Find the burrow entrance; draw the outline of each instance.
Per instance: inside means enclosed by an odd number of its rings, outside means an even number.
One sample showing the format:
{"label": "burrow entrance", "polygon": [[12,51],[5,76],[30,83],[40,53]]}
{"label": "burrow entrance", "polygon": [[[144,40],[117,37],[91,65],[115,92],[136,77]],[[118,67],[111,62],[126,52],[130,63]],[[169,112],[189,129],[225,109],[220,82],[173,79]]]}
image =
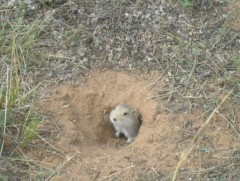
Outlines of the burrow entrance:
{"label": "burrow entrance", "polygon": [[[173,173],[180,158],[182,151],[188,147],[196,132],[207,118],[199,108],[191,112],[179,113],[173,113],[170,109],[164,110],[167,101],[162,100],[157,103],[151,98],[158,95],[159,91],[164,90],[164,79],[157,72],[145,75],[112,71],[100,71],[92,70],[82,83],[76,85],[68,84],[62,85],[52,92],[47,101],[41,100],[40,107],[45,114],[49,113],[50,122],[55,123],[58,127],[57,133],[52,135],[50,141],[53,139],[52,145],[61,152],[60,156],[54,152],[43,153],[38,149],[29,153],[35,157],[39,155],[43,164],[56,170],[56,176],[50,180],[149,180],[149,178],[159,180],[160,177],[167,178]],[[213,157],[211,154],[224,155],[226,150],[232,149],[233,145],[239,145],[239,139],[233,139],[234,131],[229,129],[226,122],[218,116],[215,117],[203,133],[196,149],[188,158],[183,167],[185,169],[189,171],[194,171],[199,169],[199,160],[201,160],[201,168],[208,168],[209,164],[213,164],[219,162],[218,157]],[[109,120],[109,111],[119,103],[125,103],[137,109],[142,115],[144,122],[140,129],[139,134],[133,142],[129,144],[124,144],[127,139],[115,139],[112,134],[114,130]],[[177,107],[177,99],[171,104]],[[178,180],[186,180],[183,174],[183,179]],[[209,148],[210,152],[204,150]]]}
{"label": "burrow entrance", "polygon": [[[149,98],[151,97],[150,90],[152,85],[147,78],[143,76],[141,77],[113,71],[108,71],[102,72],[92,71],[86,78],[86,80],[78,86],[68,85],[62,85],[53,93],[51,101],[47,101],[44,106],[50,111],[56,121],[62,128],[62,135],[58,143],[58,146],[66,145],[70,145],[76,149],[86,150],[90,147],[98,145],[99,146],[114,146],[125,143],[126,138],[115,139],[113,136],[114,129],[109,120],[109,113],[118,103],[125,103],[133,107],[139,111],[143,117],[144,123],[142,127],[144,127],[144,124],[149,124],[155,119],[156,113],[156,102]],[[140,135],[141,133],[142,128],[140,128]]]}

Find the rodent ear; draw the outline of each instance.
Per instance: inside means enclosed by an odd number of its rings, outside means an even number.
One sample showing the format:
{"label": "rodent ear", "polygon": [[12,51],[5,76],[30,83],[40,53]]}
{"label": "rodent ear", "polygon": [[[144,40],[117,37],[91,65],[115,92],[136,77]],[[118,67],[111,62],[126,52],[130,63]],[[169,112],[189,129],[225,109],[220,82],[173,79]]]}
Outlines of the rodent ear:
{"label": "rodent ear", "polygon": [[132,110],[132,115],[133,115],[138,118],[141,118],[142,120],[142,115],[136,110]]}
{"label": "rodent ear", "polygon": [[132,114],[134,115],[138,115],[137,111],[136,110],[132,110]]}

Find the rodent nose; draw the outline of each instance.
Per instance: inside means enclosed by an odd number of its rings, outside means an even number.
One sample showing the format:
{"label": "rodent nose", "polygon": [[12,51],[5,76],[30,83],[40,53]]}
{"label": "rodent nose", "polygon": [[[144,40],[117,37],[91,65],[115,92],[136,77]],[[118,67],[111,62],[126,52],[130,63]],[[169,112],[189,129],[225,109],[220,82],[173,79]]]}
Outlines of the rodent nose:
{"label": "rodent nose", "polygon": [[117,121],[117,119],[115,118],[113,118],[113,121]]}

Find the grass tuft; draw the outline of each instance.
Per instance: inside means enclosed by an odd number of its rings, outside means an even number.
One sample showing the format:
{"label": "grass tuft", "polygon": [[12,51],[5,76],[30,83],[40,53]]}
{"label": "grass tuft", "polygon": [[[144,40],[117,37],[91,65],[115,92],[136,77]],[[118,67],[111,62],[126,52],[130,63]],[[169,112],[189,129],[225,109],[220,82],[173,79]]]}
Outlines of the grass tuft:
{"label": "grass tuft", "polygon": [[[0,180],[14,180],[18,177],[23,178],[35,178],[31,175],[34,175],[38,168],[43,168],[33,161],[29,161],[25,154],[25,150],[30,146],[31,142],[39,137],[38,131],[39,127],[42,122],[43,118],[32,110],[32,101],[34,94],[34,92],[38,86],[34,88],[28,83],[28,71],[36,62],[40,60],[38,48],[40,43],[46,38],[46,30],[45,32],[46,22],[43,20],[25,21],[22,9],[26,7],[20,7],[16,9],[9,9],[4,15],[3,21],[0,21],[0,50],[1,54],[0,57],[2,67],[0,68],[7,70],[4,72],[0,72],[2,78],[0,85],[0,158],[1,168],[6,171],[0,171]],[[13,165],[18,165],[17,168]],[[41,176],[41,173],[36,174]],[[35,167],[37,169],[31,169]],[[13,175],[10,173],[16,173]]]}
{"label": "grass tuft", "polygon": [[34,113],[28,113],[31,115],[26,117],[26,122],[22,130],[21,146],[24,147],[26,146],[32,141],[38,137],[37,135],[38,128],[42,121],[42,118],[38,115],[32,114]]}

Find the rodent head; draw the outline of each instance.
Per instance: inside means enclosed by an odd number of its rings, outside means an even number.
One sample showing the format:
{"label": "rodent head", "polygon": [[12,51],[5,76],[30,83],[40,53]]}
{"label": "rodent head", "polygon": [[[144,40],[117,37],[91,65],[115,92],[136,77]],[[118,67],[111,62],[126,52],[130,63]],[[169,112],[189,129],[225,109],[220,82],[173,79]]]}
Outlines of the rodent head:
{"label": "rodent head", "polygon": [[123,121],[128,117],[132,117],[135,113],[136,115],[136,111],[128,106],[124,104],[120,104],[112,111],[110,116],[114,122],[117,121]]}

